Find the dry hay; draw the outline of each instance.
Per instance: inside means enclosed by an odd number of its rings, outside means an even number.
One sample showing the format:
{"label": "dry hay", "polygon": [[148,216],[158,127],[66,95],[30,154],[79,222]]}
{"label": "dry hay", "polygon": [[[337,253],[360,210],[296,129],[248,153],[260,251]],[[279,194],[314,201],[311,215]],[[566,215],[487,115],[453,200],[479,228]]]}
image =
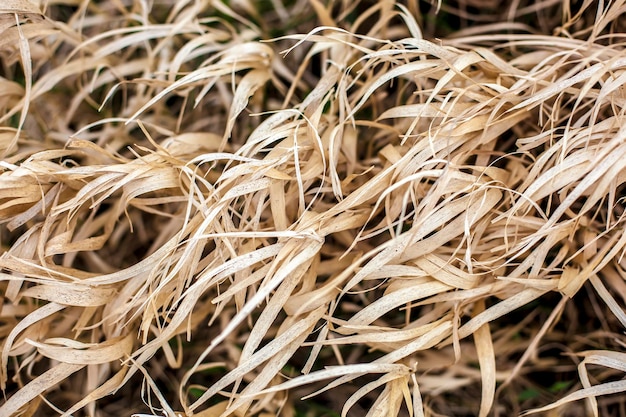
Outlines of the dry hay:
{"label": "dry hay", "polygon": [[625,315],[626,275],[623,184],[626,180],[626,59],[623,20],[626,2],[472,1],[429,3],[286,1],[47,1],[5,0],[1,7],[1,58],[0,288],[2,292],[0,384],[5,396],[0,415],[127,415],[138,412],[162,415],[356,416],[515,415],[525,410],[557,412],[561,415],[625,415],[624,398],[614,394],[626,391]]}

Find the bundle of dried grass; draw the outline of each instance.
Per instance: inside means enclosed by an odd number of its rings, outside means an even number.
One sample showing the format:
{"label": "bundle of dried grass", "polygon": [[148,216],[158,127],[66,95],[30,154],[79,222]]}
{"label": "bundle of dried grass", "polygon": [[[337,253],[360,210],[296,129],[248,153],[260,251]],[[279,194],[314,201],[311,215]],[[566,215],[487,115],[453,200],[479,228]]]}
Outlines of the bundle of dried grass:
{"label": "bundle of dried grass", "polygon": [[626,275],[623,184],[626,180],[625,105],[624,1],[602,3],[516,2],[504,8],[497,2],[472,0],[432,5],[415,2],[328,2],[91,1],[73,2],[10,0],[0,7],[2,31],[0,220],[2,305],[0,385],[5,396],[0,415],[129,415],[135,412],[185,416],[424,415],[509,415],[558,409],[568,415],[624,413],[624,397],[609,395],[626,391],[625,314]]}

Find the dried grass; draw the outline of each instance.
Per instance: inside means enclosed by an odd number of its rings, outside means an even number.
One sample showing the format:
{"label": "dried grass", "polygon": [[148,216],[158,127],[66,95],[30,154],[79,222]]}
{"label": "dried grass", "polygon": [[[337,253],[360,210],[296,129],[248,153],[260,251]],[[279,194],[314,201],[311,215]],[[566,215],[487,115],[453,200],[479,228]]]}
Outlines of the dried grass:
{"label": "dried grass", "polygon": [[468,0],[441,4],[343,1],[50,1],[6,0],[0,8],[1,41],[0,286],[4,300],[0,318],[2,416],[67,415],[301,416],[320,415],[363,416],[511,415],[545,412],[549,415],[624,415],[626,385],[624,183],[626,179],[626,83],[623,18],[626,2],[515,1]]}

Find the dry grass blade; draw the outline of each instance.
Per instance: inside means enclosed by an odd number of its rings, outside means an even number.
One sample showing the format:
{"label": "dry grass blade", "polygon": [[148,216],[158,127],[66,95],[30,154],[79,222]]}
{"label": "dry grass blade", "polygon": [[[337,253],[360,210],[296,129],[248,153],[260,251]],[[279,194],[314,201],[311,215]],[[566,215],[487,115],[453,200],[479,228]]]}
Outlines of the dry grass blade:
{"label": "dry grass blade", "polygon": [[38,6],[34,3],[28,0],[6,0],[0,9],[0,13],[27,13],[40,14],[41,12]]}

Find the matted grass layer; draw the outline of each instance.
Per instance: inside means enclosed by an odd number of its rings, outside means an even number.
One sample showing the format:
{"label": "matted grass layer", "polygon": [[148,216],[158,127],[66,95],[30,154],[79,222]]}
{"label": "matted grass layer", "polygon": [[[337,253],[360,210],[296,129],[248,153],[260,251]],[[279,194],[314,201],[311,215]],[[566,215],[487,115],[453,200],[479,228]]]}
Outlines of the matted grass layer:
{"label": "matted grass layer", "polygon": [[507,416],[532,413],[563,416],[626,415],[625,282],[626,83],[625,2],[514,1],[462,0],[430,4],[426,2],[292,0],[288,1],[94,0],[5,0],[0,6],[0,234],[1,246],[0,386],[4,394],[0,416],[66,415],[119,416],[136,413],[173,416]]}

